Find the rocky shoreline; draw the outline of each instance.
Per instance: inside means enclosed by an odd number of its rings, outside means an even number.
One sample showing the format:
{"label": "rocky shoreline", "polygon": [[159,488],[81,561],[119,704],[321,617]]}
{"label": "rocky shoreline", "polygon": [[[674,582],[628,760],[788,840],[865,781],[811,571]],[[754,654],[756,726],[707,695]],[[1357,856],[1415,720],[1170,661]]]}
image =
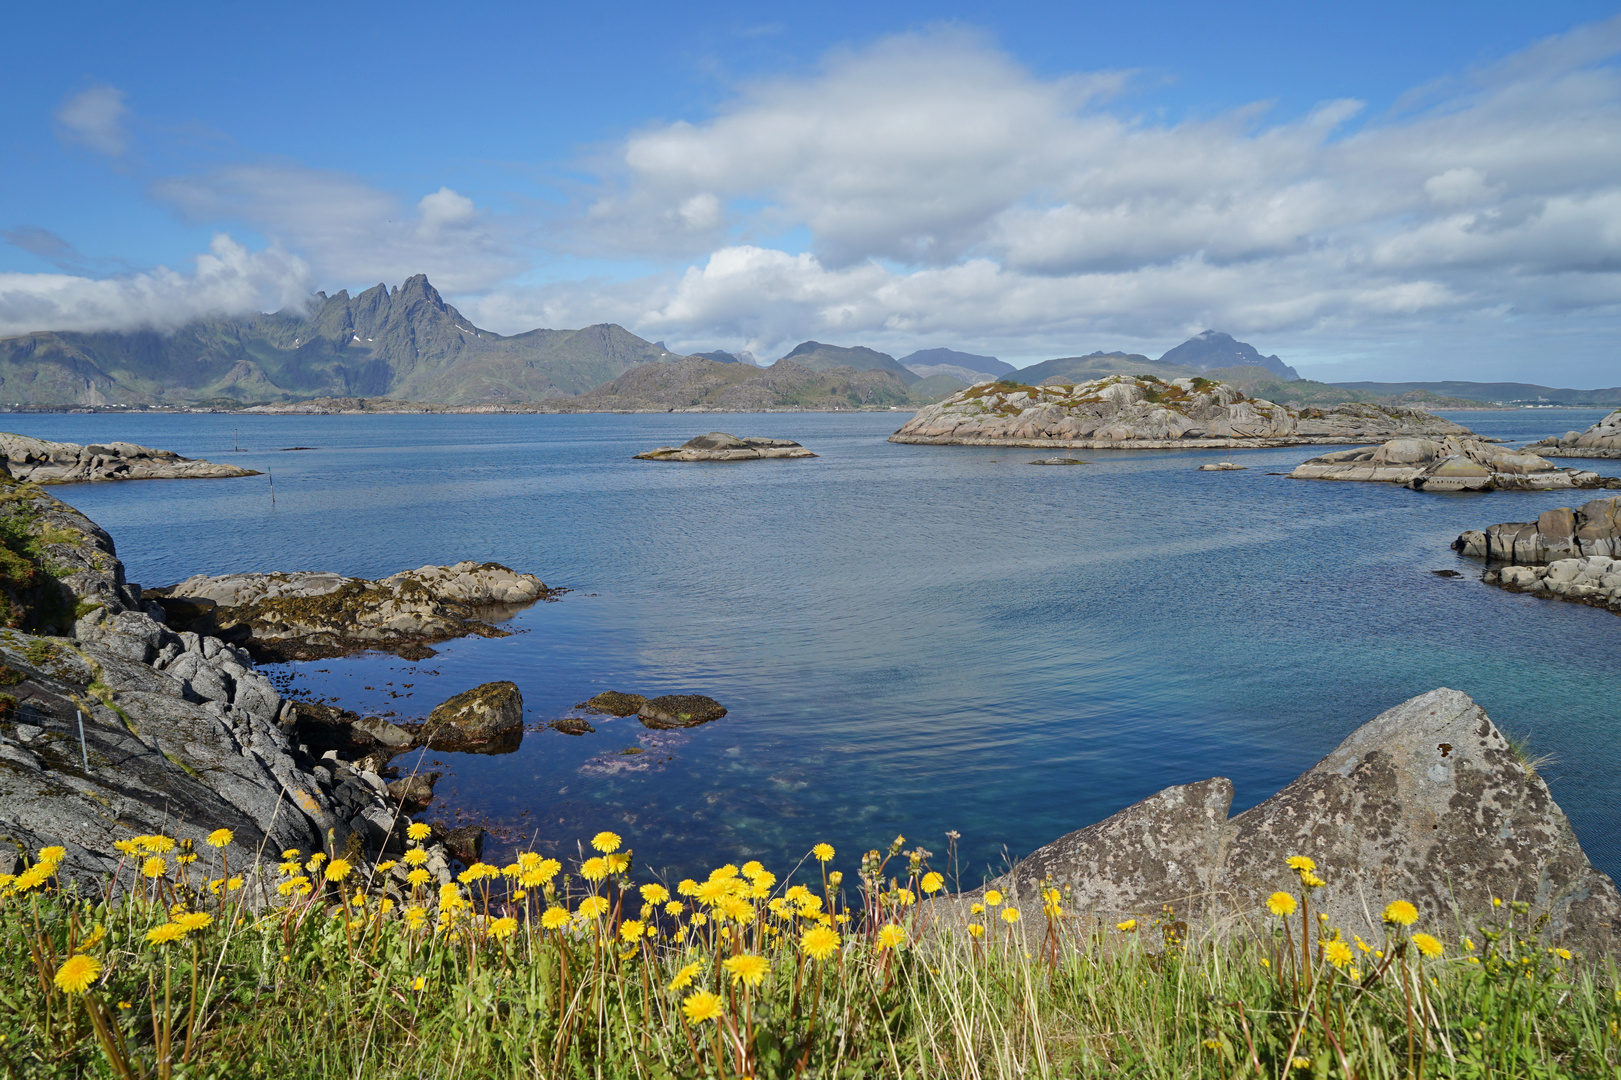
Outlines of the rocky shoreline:
{"label": "rocky shoreline", "polygon": [[1603,418],[1584,432],[1567,432],[1564,436],[1548,438],[1529,445],[1524,450],[1546,457],[1561,457],[1607,459],[1621,459],[1621,408]]}
{"label": "rocky shoreline", "polygon": [[147,479],[231,478],[260,475],[257,471],[182,457],[172,452],[124,442],[85,445],[49,441],[0,431],[0,462],[9,476],[17,480],[40,484],[56,484]]}
{"label": "rocky shoreline", "polygon": [[797,442],[790,440],[759,437],[738,437],[722,432],[710,432],[689,440],[679,447],[664,447],[634,455],[633,460],[694,462],[705,461],[737,461],[771,459],[794,459],[813,458],[817,456]]}
{"label": "rocky shoreline", "polygon": [[1152,376],[1114,376],[1079,383],[1055,377],[1038,387],[1008,382],[982,382],[920,410],[888,440],[895,443],[929,445],[1151,449],[1258,448],[1367,442],[1407,436],[1471,436],[1470,430],[1421,410],[1352,403],[1325,408],[1294,409],[1261,399],[1251,399],[1226,383],[1200,378],[1181,378],[1165,381]]}
{"label": "rocky shoreline", "polygon": [[1452,544],[1454,551],[1488,561],[1481,580],[1504,589],[1587,604],[1621,614],[1621,497],[1595,500],[1575,509],[1560,508],[1542,513],[1535,522],[1508,522],[1461,534]]}

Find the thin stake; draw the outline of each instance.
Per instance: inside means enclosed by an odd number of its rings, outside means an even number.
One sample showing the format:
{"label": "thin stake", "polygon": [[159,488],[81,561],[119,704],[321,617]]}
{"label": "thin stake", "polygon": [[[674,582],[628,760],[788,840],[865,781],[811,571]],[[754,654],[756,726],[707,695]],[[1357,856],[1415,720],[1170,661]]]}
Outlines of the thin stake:
{"label": "thin stake", "polygon": [[272,498],[272,507],[274,510],[275,504],[275,499],[273,475],[267,469],[267,476],[269,477],[271,500]]}
{"label": "thin stake", "polygon": [[82,710],[76,710],[76,714],[78,722],[78,728],[85,773],[90,772],[89,768],[87,748],[84,731]]}

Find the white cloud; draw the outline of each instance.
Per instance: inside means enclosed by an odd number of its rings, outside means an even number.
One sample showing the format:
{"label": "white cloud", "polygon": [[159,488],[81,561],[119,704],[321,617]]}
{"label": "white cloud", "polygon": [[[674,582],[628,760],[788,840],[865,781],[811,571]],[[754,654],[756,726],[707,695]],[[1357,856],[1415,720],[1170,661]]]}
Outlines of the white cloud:
{"label": "white cloud", "polygon": [[112,157],[121,156],[127,148],[127,136],[123,125],[128,112],[123,91],[108,85],[95,85],[67,98],[54,113],[63,137]]}
{"label": "white cloud", "polygon": [[[1164,341],[1208,326],[1298,340],[1356,332],[1411,339],[1426,323],[1559,317],[1574,311],[1609,319],[1621,300],[1621,18],[1581,28],[1423,92],[1423,105],[1365,119],[1358,101],[1330,101],[1299,120],[1270,121],[1265,107],[1167,124],[1127,114],[1115,92],[1130,81],[1117,73],[1057,79],[1038,77],[980,38],[954,30],[905,35],[831,56],[815,74],[750,84],[710,120],[652,127],[629,136],[580,227],[599,248],[694,260],[686,270],[613,286],[560,284],[540,290],[549,311],[616,319],[675,342],[745,344],[764,355],[805,336],[907,346],[920,335],[1020,349],[1083,351],[1119,340]],[[808,251],[776,250],[749,239],[799,229],[810,235]],[[489,307],[519,310],[515,289]]]}
{"label": "white cloud", "polygon": [[227,165],[207,172],[162,179],[151,186],[157,198],[178,208],[190,220],[211,223],[238,221],[307,258],[318,281],[351,284],[400,281],[416,273],[426,273],[442,291],[468,292],[486,289],[521,268],[511,249],[486,222],[471,199],[445,186],[424,196],[411,208],[394,194],[345,173],[310,168],[296,162],[262,161]]}
{"label": "white cloud", "polygon": [[312,284],[305,262],[279,249],[253,252],[222,233],[214,237],[208,253],[196,256],[196,271],[188,275],[165,268],[116,278],[99,279],[63,274],[0,274],[0,337],[42,329],[92,331],[143,328],[166,330],[203,316],[243,314],[298,305],[308,298]]}

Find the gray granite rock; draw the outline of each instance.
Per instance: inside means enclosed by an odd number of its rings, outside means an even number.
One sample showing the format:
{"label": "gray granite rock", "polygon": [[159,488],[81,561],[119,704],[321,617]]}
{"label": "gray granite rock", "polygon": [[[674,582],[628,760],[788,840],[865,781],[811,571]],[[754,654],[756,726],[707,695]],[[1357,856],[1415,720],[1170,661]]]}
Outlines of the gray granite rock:
{"label": "gray granite rock", "polygon": [[1429,438],[1403,437],[1375,447],[1363,447],[1329,453],[1303,462],[1290,473],[1291,478],[1324,480],[1388,482],[1428,491],[1499,490],[1551,490],[1610,487],[1621,487],[1621,479],[1604,478],[1590,471],[1559,467],[1534,454],[1506,449],[1476,439],[1460,437]]}
{"label": "gray granite rock", "polygon": [[523,736],[523,701],[517,686],[508,680],[484,684],[456,695],[437,706],[415,733],[417,743],[442,752],[505,753],[517,748]]}
{"label": "gray granite rock", "polygon": [[679,447],[662,447],[636,455],[635,459],[661,461],[695,462],[702,461],[742,461],[781,458],[812,458],[817,456],[797,442],[789,440],[755,437],[739,438],[723,432],[711,432],[691,439]]}
{"label": "gray granite rock", "polygon": [[1568,432],[1563,436],[1549,438],[1527,446],[1524,450],[1546,457],[1592,458],[1599,459],[1621,459],[1621,410],[1616,410],[1603,418],[1584,432]]}
{"label": "gray granite rock", "polygon": [[[1298,880],[1284,863],[1292,854],[1311,857],[1325,883],[1311,903],[1346,934],[1379,940],[1383,908],[1394,899],[1408,900],[1422,913],[1420,926],[1451,936],[1500,915],[1491,899],[1528,902],[1545,938],[1591,954],[1610,953],[1621,943],[1621,897],[1612,881],[1590,865],[1567,820],[1539,776],[1519,758],[1482,709],[1463,693],[1442,688],[1404,702],[1361,727],[1308,772],[1266,802],[1229,819],[1232,784],[1220,778],[1172,788],[1036,851],[990,885],[1012,894],[1027,918],[1042,926],[1041,888],[1048,883],[1070,890],[1066,906],[1073,917],[1104,923],[1159,915],[1166,904],[1200,936],[1267,927],[1264,899],[1275,890],[1298,891]],[[968,918],[960,900],[941,906],[949,919]]]}

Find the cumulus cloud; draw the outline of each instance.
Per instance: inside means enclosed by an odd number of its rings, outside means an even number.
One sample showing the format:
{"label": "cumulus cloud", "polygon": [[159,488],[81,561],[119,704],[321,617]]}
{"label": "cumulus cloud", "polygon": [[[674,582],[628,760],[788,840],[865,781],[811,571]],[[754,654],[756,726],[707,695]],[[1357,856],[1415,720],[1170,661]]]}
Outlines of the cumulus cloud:
{"label": "cumulus cloud", "polygon": [[303,261],[277,248],[254,252],[223,234],[215,235],[208,253],[196,255],[194,272],[188,275],[163,267],[147,272],[103,279],[64,274],[0,273],[0,337],[42,329],[90,331],[144,328],[167,330],[202,316],[244,314],[301,304],[310,296],[310,271]]}
{"label": "cumulus cloud", "polygon": [[[771,349],[811,335],[906,343],[921,334],[1046,349],[1096,348],[1103,333],[1128,342],[1171,339],[1210,326],[1297,339],[1354,327],[1408,334],[1421,321],[1613,313],[1621,301],[1621,18],[1545,40],[1513,57],[1425,88],[1388,114],[1369,117],[1359,101],[1328,101],[1302,118],[1275,120],[1259,105],[1216,117],[1157,123],[1126,112],[1121,72],[1053,79],[1037,76],[981,38],[955,30],[908,34],[830,56],[815,74],[753,83],[708,121],[669,123],[629,135],[580,225],[591,243],[644,256],[691,257],[689,268],[627,284],[559,284],[543,290],[545,310],[607,313],[676,342],[712,340]],[[751,239],[797,229],[810,236],[809,251],[776,250]],[[524,305],[491,297],[491,310]]]}
{"label": "cumulus cloud", "polygon": [[113,158],[121,155],[127,150],[127,137],[124,126],[128,112],[123,91],[108,85],[95,85],[67,98],[54,113],[61,134],[66,140],[81,144]]}
{"label": "cumulus cloud", "polygon": [[398,196],[346,173],[316,169],[292,161],[261,161],[226,165],[212,170],[158,180],[151,187],[157,198],[176,207],[187,219],[203,223],[242,222],[308,260],[319,280],[352,283],[397,282],[415,273],[427,273],[438,287],[455,293],[483,290],[515,273],[522,264],[469,198],[445,186],[408,205]]}

